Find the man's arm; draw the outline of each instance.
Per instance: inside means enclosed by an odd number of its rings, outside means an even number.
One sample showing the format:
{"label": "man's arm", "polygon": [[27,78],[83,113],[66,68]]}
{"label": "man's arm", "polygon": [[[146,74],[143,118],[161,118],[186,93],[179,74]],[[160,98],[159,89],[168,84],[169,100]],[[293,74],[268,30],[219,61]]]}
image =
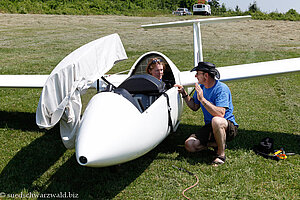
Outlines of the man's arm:
{"label": "man's arm", "polygon": [[185,91],[183,86],[176,84],[173,86],[178,87],[178,92],[182,94],[182,96],[189,108],[193,110],[193,111],[197,111],[200,107],[200,105],[195,103],[193,98],[188,95],[186,91]]}
{"label": "man's arm", "polygon": [[216,117],[216,116],[224,118],[225,114],[226,109],[223,107],[219,107],[214,105],[210,102],[204,98],[203,94],[203,90],[201,88],[198,84],[195,84],[195,89],[197,92],[197,97],[200,102],[205,108],[212,116]]}
{"label": "man's arm", "polygon": [[226,109],[223,107],[219,107],[214,105],[210,102],[208,101],[203,97],[204,98],[200,100],[198,97],[198,99],[205,108],[212,116],[216,117],[216,116],[224,118]]}

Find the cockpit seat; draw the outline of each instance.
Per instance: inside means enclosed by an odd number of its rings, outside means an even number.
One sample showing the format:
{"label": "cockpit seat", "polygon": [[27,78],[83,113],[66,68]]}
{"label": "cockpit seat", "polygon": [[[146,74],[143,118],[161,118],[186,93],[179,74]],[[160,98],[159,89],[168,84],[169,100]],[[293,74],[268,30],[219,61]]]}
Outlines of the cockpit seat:
{"label": "cockpit seat", "polygon": [[150,75],[146,74],[141,74],[143,75],[134,75],[128,78],[122,83],[120,84],[118,88],[122,88],[128,91],[132,96],[135,100],[139,106],[139,110],[143,112],[145,110],[165,91],[165,84],[161,81]]}
{"label": "cockpit seat", "polygon": [[163,82],[148,74],[142,74],[140,75],[134,75],[128,78],[122,83],[120,84],[118,88],[122,88],[126,89],[129,93],[134,94],[139,94],[137,93],[144,94],[162,94],[160,93],[164,92],[164,84]]}

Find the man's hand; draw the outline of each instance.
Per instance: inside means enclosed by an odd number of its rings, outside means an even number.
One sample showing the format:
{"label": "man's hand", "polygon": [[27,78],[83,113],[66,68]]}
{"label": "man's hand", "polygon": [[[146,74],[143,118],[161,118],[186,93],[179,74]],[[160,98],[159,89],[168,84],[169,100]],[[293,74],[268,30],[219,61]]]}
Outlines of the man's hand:
{"label": "man's hand", "polygon": [[195,83],[195,89],[197,92],[197,99],[201,102],[202,101],[204,97],[203,96],[203,91],[199,84],[197,83]]}
{"label": "man's hand", "polygon": [[178,88],[178,92],[181,93],[181,94],[188,106],[190,108],[194,111],[196,111],[200,108],[200,104],[195,104],[194,99],[189,96],[188,93],[187,93],[182,85],[175,84],[175,85],[173,86]]}
{"label": "man's hand", "polygon": [[176,84],[173,86],[178,88],[178,92],[182,94],[185,94],[185,91],[183,86],[178,84]]}

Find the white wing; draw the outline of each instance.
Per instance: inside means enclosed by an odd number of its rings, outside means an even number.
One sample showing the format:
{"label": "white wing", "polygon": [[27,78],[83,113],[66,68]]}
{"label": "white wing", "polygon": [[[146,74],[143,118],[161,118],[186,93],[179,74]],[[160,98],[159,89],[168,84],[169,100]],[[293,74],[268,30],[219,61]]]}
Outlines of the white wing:
{"label": "white wing", "polygon": [[[217,68],[219,71],[221,76],[220,81],[227,81],[241,79],[251,78],[261,76],[277,74],[284,73],[300,71],[300,58],[293,58],[291,59],[280,60],[274,61],[263,62],[257,63],[247,64],[231,66]],[[182,85],[187,86],[193,86],[197,81],[195,77],[195,72],[184,71],[186,72],[180,72],[180,81]]]}
{"label": "white wing", "polygon": [[[0,88],[43,88],[49,76],[50,75],[0,75]],[[120,74],[115,74],[113,75],[105,75],[105,78],[116,87],[128,77],[128,75]],[[100,88],[98,89],[104,89],[105,86],[106,88],[106,83],[100,79],[100,83],[99,84]],[[92,85],[92,87],[97,88],[97,81],[95,81]]]}
{"label": "white wing", "polygon": [[[113,34],[91,42],[77,49],[71,53],[59,63],[50,75],[0,75],[0,87],[13,88],[43,88],[47,80],[55,75],[59,73],[68,67],[72,69],[76,67],[76,73],[72,74],[78,79],[82,78],[89,80],[92,84],[98,78],[99,78],[111,68],[114,63],[110,63],[112,62],[127,59],[126,53],[123,47],[120,39],[117,34]],[[126,77],[123,75],[115,75],[107,79],[112,79],[112,82],[116,85],[120,84]],[[105,38],[112,38],[112,40],[119,41],[114,43],[111,42],[107,45],[102,44]],[[115,48],[118,53],[111,55],[109,50]]]}
{"label": "white wing", "polygon": [[13,88],[42,88],[44,85],[49,75],[0,75],[0,87]]}

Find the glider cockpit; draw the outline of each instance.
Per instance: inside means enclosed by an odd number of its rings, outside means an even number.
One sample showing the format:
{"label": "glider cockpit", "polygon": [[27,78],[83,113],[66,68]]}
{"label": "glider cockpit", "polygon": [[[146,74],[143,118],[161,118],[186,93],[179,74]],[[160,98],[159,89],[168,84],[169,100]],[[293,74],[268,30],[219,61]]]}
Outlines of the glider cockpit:
{"label": "glider cockpit", "polygon": [[[129,77],[120,84],[117,88],[113,90],[113,92],[119,94],[125,98],[129,101],[142,113],[160,97],[164,92],[172,87],[175,83],[175,79],[172,71],[167,61],[160,55],[156,53],[153,53],[142,56],[134,66],[131,71]],[[146,73],[146,69],[147,65],[152,58],[156,58],[160,60],[164,63],[165,67],[164,73],[163,77],[161,81],[150,75]]]}
{"label": "glider cockpit", "polygon": [[164,74],[162,78],[162,81],[166,84],[166,88],[169,89],[175,84],[175,80],[174,75],[169,63],[166,60],[163,56],[157,53],[150,53],[143,56],[143,57],[138,60],[131,72],[130,76],[137,74],[146,74],[146,68],[149,62],[152,58],[157,58],[163,62],[165,66]]}

